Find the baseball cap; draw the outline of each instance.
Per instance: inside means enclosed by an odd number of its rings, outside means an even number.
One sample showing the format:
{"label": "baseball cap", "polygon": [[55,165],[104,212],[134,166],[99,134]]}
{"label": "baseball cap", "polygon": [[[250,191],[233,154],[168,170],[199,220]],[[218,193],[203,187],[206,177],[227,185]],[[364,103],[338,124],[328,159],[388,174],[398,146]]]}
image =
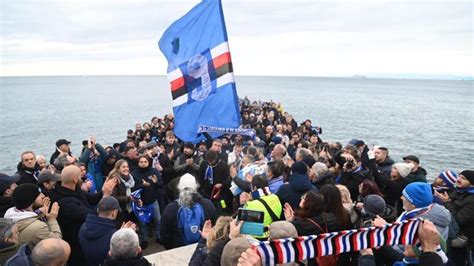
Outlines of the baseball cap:
{"label": "baseball cap", "polygon": [[0,173],[0,194],[3,194],[12,184],[17,182],[20,180],[20,176],[18,175],[16,175],[10,176],[6,174]]}
{"label": "baseball cap", "polygon": [[99,204],[98,205],[98,211],[108,211],[117,210],[121,211],[121,209],[118,201],[115,197],[111,196],[109,196],[100,200]]}
{"label": "baseball cap", "polygon": [[71,142],[65,139],[59,139],[58,141],[57,139],[56,146],[56,147],[60,147],[60,146],[65,144],[68,145],[71,143]]}
{"label": "baseball cap", "polygon": [[402,158],[404,160],[409,160],[414,162],[418,164],[420,164],[419,158],[417,156],[413,155],[409,155]]}

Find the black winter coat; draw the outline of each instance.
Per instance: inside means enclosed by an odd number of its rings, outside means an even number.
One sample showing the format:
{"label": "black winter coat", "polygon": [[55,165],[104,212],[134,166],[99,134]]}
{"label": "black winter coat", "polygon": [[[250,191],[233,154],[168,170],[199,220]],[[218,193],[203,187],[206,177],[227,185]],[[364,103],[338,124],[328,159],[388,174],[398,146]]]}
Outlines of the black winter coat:
{"label": "black winter coat", "polygon": [[107,266],[148,266],[153,265],[149,262],[148,262],[146,258],[144,258],[141,254],[136,257],[132,259],[124,260],[116,260],[109,257],[106,260],[104,265]]}
{"label": "black winter coat", "polygon": [[469,238],[472,245],[474,241],[474,194],[470,193],[464,193],[456,192],[451,196],[451,200],[445,203],[445,207],[449,210],[458,224],[462,233]]}
{"label": "black winter coat", "polygon": [[[388,177],[390,177],[390,174],[392,166],[394,163],[394,161],[389,157],[387,157],[383,162],[379,163],[377,163],[377,166],[381,176]],[[370,167],[370,160],[369,162],[369,169]]]}
{"label": "black winter coat", "polygon": [[[339,225],[334,214],[332,213],[324,213],[324,214],[320,214],[314,217],[308,218],[297,218],[292,222],[298,232],[298,236],[302,236],[315,235],[325,233],[327,228],[327,232],[335,232],[339,231]],[[321,228],[315,225],[314,222],[318,224]],[[324,219],[323,216],[324,215]]]}
{"label": "black winter coat", "polygon": [[[152,204],[157,199],[157,194],[161,193],[161,189],[163,186],[163,181],[160,172],[153,167],[149,167],[145,169],[139,167],[131,173],[134,178],[136,182],[135,187],[131,190],[136,190],[142,188],[141,199],[144,205]],[[153,183],[152,179],[150,177],[154,175],[157,176],[157,182]],[[150,184],[149,186],[143,186],[143,180]]]}
{"label": "black winter coat", "polygon": [[[180,207],[177,201],[173,201],[167,205],[161,217],[161,240],[165,248],[168,249],[184,246],[181,235],[181,233],[178,228],[178,221],[177,217],[178,211]],[[203,208],[205,220],[211,220],[212,224],[214,225],[217,218],[217,214],[212,202],[197,195],[194,201],[200,203]]]}
{"label": "black winter coat", "polygon": [[372,179],[371,175],[369,170],[365,170],[363,169],[359,171],[348,172],[344,171],[342,172],[340,177],[339,184],[346,186],[350,192],[352,201],[356,201],[358,199],[359,193],[359,184],[365,179]]}
{"label": "black winter coat", "polygon": [[403,189],[409,184],[409,181],[404,178],[400,178],[397,180],[393,180],[389,177],[384,176],[380,174],[375,163],[375,159],[371,159],[369,163],[369,168],[377,184],[381,187],[383,192],[385,196],[385,200],[388,205],[394,206],[397,211],[398,216],[403,210],[402,207],[402,203],[400,198],[402,194]]}
{"label": "black winter coat", "polygon": [[99,202],[103,195],[101,192],[92,195],[83,192],[79,187],[74,191],[59,185],[57,185],[50,193],[51,202],[58,202],[60,208],[57,220],[60,226],[64,240],[71,246],[71,254],[68,261],[68,265],[82,265],[85,263],[78,239],[78,233],[88,214],[96,214],[96,209],[93,207]]}
{"label": "black winter coat", "polygon": [[28,169],[20,162],[17,166],[17,174],[20,175],[20,179],[17,183],[17,185],[26,184],[24,183],[38,184],[37,178],[36,178],[39,174],[39,166],[36,164],[34,169]]}

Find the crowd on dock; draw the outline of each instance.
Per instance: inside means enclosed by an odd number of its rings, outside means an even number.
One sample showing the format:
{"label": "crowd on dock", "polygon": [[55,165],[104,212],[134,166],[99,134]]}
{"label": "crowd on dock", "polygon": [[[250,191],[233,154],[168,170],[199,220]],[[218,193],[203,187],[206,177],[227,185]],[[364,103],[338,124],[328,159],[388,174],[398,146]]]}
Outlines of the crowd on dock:
{"label": "crowd on dock", "polygon": [[[138,123],[126,133],[125,140],[109,146],[99,143],[100,136],[84,139],[81,153],[73,154],[68,139],[57,139],[55,152],[48,158],[33,151],[22,151],[16,174],[0,174],[0,263],[7,265],[118,265],[151,265],[142,254],[152,240],[170,249],[198,243],[189,265],[262,265],[261,257],[253,245],[260,241],[293,238],[367,227],[382,227],[389,223],[405,221],[416,218],[423,219],[418,231],[419,244],[385,246],[302,260],[296,258],[287,265],[466,265],[471,262],[474,245],[474,171],[462,169],[439,169],[439,173],[427,173],[416,154],[407,154],[402,158],[390,158],[389,143],[368,147],[363,140],[353,139],[346,143],[323,141],[323,129],[308,119],[299,124],[280,104],[273,102],[251,101],[246,97],[240,100],[241,126],[255,130],[255,136],[227,135],[214,139],[208,138],[197,143],[183,142],[173,134],[175,121],[173,114],[152,118],[150,122]],[[263,217],[256,218],[263,230],[246,228],[241,216],[263,213]]]}

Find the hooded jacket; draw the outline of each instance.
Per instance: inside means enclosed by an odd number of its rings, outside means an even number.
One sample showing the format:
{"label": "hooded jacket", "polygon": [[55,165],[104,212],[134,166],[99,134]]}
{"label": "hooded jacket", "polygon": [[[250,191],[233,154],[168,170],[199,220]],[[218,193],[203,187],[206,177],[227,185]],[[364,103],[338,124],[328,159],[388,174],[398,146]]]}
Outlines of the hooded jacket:
{"label": "hooded jacket", "polygon": [[301,197],[307,192],[311,190],[317,192],[317,188],[311,183],[307,175],[299,174],[293,174],[289,176],[289,182],[285,184],[281,185],[280,189],[278,190],[276,194],[280,199],[282,205],[283,207],[285,203],[289,203],[293,209],[298,208]]}
{"label": "hooded jacket", "polygon": [[37,213],[31,211],[19,210],[12,206],[5,214],[5,218],[9,218],[13,220],[16,224],[19,232],[19,243],[28,245],[32,248],[43,239],[52,238],[62,238],[61,230],[58,223],[56,219],[51,219],[46,222],[41,221]]}
{"label": "hooded jacket", "polygon": [[17,185],[20,185],[26,183],[38,184],[37,178],[37,175],[39,175],[39,168],[38,164],[35,164],[35,167],[32,169],[26,168],[22,163],[21,161],[17,166],[17,174],[20,175],[20,179],[17,183]]}
{"label": "hooded jacket", "polygon": [[444,206],[434,203],[430,210],[426,212],[419,216],[421,218],[427,219],[433,222],[441,236],[443,236],[444,239],[448,239],[449,227],[449,225],[451,221],[451,216],[449,210],[444,207]]}
{"label": "hooded jacket", "polygon": [[422,182],[426,183],[427,182],[426,178],[427,172],[424,168],[420,167],[417,167],[419,168],[415,171],[410,173],[406,178],[410,183],[415,182]]}
{"label": "hooded jacket", "polygon": [[106,260],[107,256],[110,246],[110,241],[112,236],[117,230],[114,220],[97,216],[96,215],[88,214],[86,220],[80,229],[78,236],[80,245],[86,259],[86,265],[97,265],[102,264]]}

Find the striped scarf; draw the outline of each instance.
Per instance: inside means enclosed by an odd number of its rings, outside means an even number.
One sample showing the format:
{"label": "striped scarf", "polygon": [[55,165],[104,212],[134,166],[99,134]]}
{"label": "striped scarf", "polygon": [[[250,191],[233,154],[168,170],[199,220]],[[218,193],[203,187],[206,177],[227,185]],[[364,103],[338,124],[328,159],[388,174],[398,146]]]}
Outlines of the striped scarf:
{"label": "striped scarf", "polygon": [[305,260],[318,257],[347,252],[356,251],[369,248],[374,248],[386,245],[411,245],[417,242],[417,233],[418,227],[422,219],[412,219],[385,225],[385,227],[376,227],[364,228],[328,233],[318,235],[302,236],[295,238],[290,238],[259,242],[254,244],[258,253],[262,260],[262,265],[273,265]]}

